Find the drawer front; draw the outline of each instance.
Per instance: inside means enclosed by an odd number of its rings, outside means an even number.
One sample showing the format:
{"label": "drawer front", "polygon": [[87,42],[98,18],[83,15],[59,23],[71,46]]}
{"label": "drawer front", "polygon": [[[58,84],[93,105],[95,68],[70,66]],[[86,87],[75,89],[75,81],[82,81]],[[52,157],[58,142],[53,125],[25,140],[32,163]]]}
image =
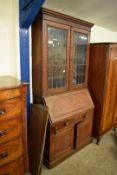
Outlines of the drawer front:
{"label": "drawer front", "polygon": [[0,102],[0,122],[6,121],[7,120],[8,122],[8,119],[11,119],[16,116],[20,114],[21,112],[21,102],[20,98],[17,98],[13,99]]}
{"label": "drawer front", "polygon": [[0,175],[24,175],[24,168],[23,161],[24,160],[20,159],[19,160],[4,166],[0,168]]}
{"label": "drawer front", "polygon": [[20,94],[20,89],[11,89],[9,90],[4,90],[0,91],[0,101],[3,100],[11,99],[12,98],[19,97],[21,93]]}
{"label": "drawer front", "polygon": [[53,124],[52,127],[53,127],[53,131],[55,131],[55,133],[60,129],[65,128],[63,127],[67,127],[76,123],[83,121],[87,116],[87,112],[83,112],[85,113],[77,114],[76,114],[70,117],[65,119]]}
{"label": "drawer front", "polygon": [[0,144],[7,142],[14,138],[19,137],[17,136],[21,135],[22,131],[22,128],[21,117],[18,116],[18,117],[14,119],[7,122],[8,123],[4,122],[1,122],[0,125]]}
{"label": "drawer front", "polygon": [[19,139],[16,139],[12,141],[5,144],[1,144],[0,147],[0,166],[2,166],[8,163],[10,163],[10,162],[15,160],[23,155],[23,143],[21,138],[17,138]]}

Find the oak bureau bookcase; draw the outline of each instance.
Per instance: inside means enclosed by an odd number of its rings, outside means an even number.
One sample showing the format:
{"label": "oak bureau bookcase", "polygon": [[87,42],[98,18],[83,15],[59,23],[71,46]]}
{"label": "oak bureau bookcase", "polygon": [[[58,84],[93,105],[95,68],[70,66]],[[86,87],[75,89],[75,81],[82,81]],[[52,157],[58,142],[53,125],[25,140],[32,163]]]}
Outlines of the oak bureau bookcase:
{"label": "oak bureau bookcase", "polygon": [[54,166],[90,142],[92,134],[93,112],[94,106],[87,87],[88,72],[89,52],[89,48],[90,30],[93,24],[56,12],[46,9],[42,9],[38,15],[32,26],[32,71],[33,93],[33,99],[34,104],[40,104],[45,105],[48,109],[49,116],[49,120],[47,130],[46,141],[45,146],[44,161],[46,165],[50,168]]}

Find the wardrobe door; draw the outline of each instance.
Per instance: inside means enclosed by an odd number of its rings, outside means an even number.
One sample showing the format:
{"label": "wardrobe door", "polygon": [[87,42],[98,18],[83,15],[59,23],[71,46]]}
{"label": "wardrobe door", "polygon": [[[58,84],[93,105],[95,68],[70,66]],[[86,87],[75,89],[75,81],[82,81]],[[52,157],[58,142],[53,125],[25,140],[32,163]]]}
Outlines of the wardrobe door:
{"label": "wardrobe door", "polygon": [[72,89],[80,87],[82,87],[86,86],[87,82],[88,67],[89,51],[89,32],[87,31],[74,28],[72,28],[71,31],[71,52],[70,73],[71,73],[70,86]]}
{"label": "wardrobe door", "polygon": [[117,45],[112,45],[110,48],[111,52],[109,58],[110,58],[109,63],[107,75],[107,80],[105,86],[105,98],[104,102],[103,119],[103,129],[102,127],[103,132],[104,132],[109,129],[113,127],[116,122],[116,117],[117,95],[117,77],[116,79],[117,75]]}
{"label": "wardrobe door", "polygon": [[68,78],[69,60],[69,56],[70,32],[70,28],[69,26],[53,22],[48,21],[44,21],[44,34],[43,32],[44,37],[43,48],[44,46],[43,55],[43,77],[45,81],[43,81],[43,87],[44,91],[48,94],[50,93],[54,93],[64,91],[68,89]]}

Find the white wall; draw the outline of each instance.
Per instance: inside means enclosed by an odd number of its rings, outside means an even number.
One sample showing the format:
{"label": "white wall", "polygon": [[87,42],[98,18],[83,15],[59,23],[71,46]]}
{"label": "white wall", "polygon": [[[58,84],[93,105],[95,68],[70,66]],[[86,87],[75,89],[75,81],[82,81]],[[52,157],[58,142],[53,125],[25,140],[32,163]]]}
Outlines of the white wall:
{"label": "white wall", "polygon": [[91,30],[91,40],[90,38],[91,43],[95,43],[96,41],[96,43],[101,42],[117,42],[117,32],[113,32],[105,28],[103,28],[99,26],[94,25]]}
{"label": "white wall", "polygon": [[18,4],[19,6],[19,0],[1,0],[0,3],[0,76],[5,75],[12,75],[12,76],[20,78],[20,69],[19,64],[20,66],[19,51],[19,12],[18,8],[19,10]]}

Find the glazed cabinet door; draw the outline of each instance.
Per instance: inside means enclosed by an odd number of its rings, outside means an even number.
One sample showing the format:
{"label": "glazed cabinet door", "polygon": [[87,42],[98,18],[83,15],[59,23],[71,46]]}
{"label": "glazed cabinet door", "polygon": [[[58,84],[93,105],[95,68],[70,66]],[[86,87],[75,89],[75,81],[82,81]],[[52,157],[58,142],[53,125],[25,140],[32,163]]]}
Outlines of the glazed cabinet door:
{"label": "glazed cabinet door", "polygon": [[92,112],[88,114],[87,114],[86,118],[81,122],[76,125],[76,148],[79,149],[86,145],[91,140],[92,132],[92,127],[93,119],[92,115],[93,116]]}
{"label": "glazed cabinet door", "polygon": [[65,25],[52,22],[48,21],[44,21],[44,29],[43,36],[44,34],[43,49],[43,89],[45,93],[46,94],[59,92],[64,91],[68,89],[68,78],[69,60],[69,52],[70,34],[70,27]]}
{"label": "glazed cabinet door", "polygon": [[70,85],[72,89],[80,87],[82,87],[86,86],[87,82],[88,67],[89,53],[89,32],[87,31],[82,30],[74,28],[72,28],[71,31],[71,53],[70,66],[70,70],[71,76]]}
{"label": "glazed cabinet door", "polygon": [[56,134],[52,134],[50,140],[51,147],[50,154],[50,158],[51,162],[53,160],[59,160],[65,157],[71,153],[74,147],[74,125],[73,125],[71,126],[70,126],[66,128],[59,130]]}

